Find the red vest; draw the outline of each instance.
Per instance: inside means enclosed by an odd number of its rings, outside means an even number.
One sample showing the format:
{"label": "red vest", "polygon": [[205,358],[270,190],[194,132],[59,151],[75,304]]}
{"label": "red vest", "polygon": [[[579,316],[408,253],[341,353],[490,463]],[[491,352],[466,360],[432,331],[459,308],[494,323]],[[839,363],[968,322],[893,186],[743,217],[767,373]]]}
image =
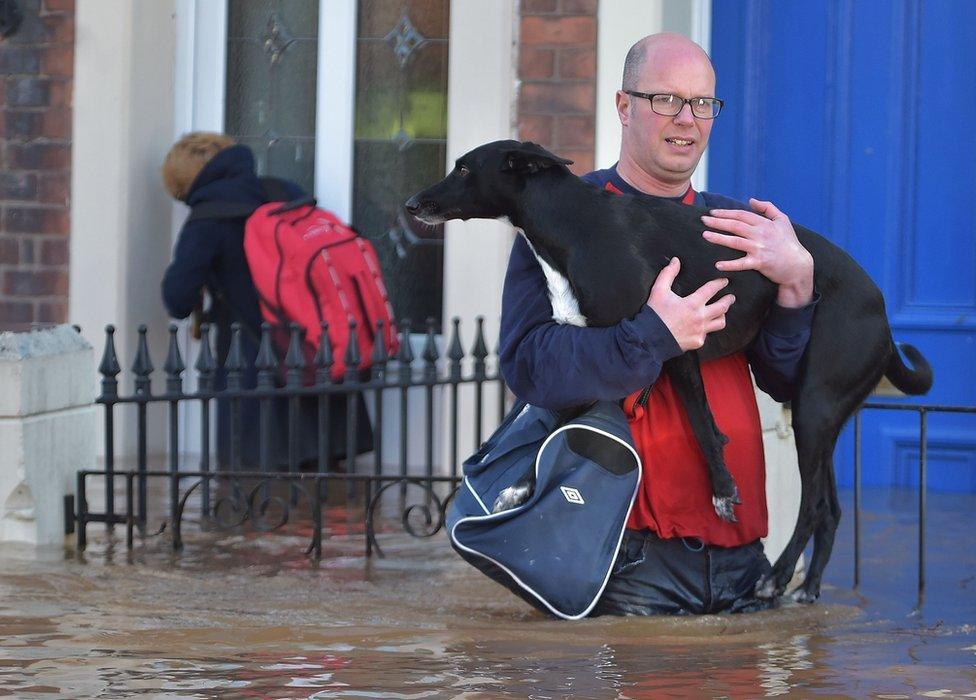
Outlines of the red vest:
{"label": "red vest", "polygon": [[[737,354],[700,364],[708,402],[719,428],[730,439],[724,450],[726,464],[737,485],[742,503],[734,508],[738,523],[729,523],[717,517],[712,502],[712,492],[706,464],[683,407],[667,376],[662,373],[654,384],[645,407],[634,408],[640,390],[628,397],[624,404],[637,450],[643,464],[642,482],[628,520],[627,528],[654,530],[661,538],[696,537],[713,545],[736,546],[751,542],[767,534],[767,512],[765,492],[765,465],[759,412],[745,354]],[[686,204],[693,204],[695,193],[691,188],[682,201]],[[616,191],[609,183],[606,189]]]}

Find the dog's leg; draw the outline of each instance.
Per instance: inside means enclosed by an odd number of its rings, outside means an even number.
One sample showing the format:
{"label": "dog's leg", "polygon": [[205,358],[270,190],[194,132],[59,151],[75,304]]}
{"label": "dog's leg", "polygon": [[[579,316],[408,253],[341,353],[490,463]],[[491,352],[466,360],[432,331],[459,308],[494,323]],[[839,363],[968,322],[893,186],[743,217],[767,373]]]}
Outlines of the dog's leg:
{"label": "dog's leg", "polygon": [[696,438],[706,460],[713,492],[713,504],[719,517],[730,522],[736,522],[733,506],[740,503],[737,487],[725,464],[723,450],[729,439],[722,434],[707,403],[697,355],[691,351],[665,363],[664,367],[684,407]]}
{"label": "dog's leg", "polygon": [[834,479],[832,449],[823,456],[822,479],[823,493],[817,509],[817,521],[813,533],[814,543],[811,561],[803,584],[792,593],[792,598],[798,602],[813,604],[819,597],[823,573],[832,551],[835,535],[841,516],[841,512]]}
{"label": "dog's leg", "polygon": [[[794,573],[796,563],[815,531],[819,533],[818,541],[820,546],[815,548],[814,559],[822,572],[830,553],[840,508],[833,511],[831,506],[836,503],[836,487],[833,482],[832,451],[838,435],[837,414],[831,412],[837,402],[825,400],[822,391],[807,384],[808,389],[797,395],[792,405],[794,430],[801,483],[801,502],[794,532],[789,542],[769,573],[756,583],[756,596],[763,598],[776,598],[783,594]],[[819,593],[819,573],[812,583]],[[832,523],[821,524],[823,520],[830,519],[832,513],[836,516]]]}
{"label": "dog's leg", "polygon": [[[793,536],[769,574],[756,585],[757,596],[769,598],[781,595],[792,577],[796,563],[811,536],[815,536],[813,553],[805,581],[795,593],[795,599],[812,603],[819,595],[822,575],[831,554],[835,534],[841,515],[833,469],[833,453],[841,428],[876,385],[887,363],[886,346],[888,331],[882,319],[872,327],[863,321],[846,327],[830,317],[832,335],[814,332],[808,349],[805,370],[792,403],[793,421],[802,491],[799,515]],[[863,340],[864,354],[849,356],[844,363],[830,362],[827,353],[833,347],[823,345],[825,338],[859,337]]]}

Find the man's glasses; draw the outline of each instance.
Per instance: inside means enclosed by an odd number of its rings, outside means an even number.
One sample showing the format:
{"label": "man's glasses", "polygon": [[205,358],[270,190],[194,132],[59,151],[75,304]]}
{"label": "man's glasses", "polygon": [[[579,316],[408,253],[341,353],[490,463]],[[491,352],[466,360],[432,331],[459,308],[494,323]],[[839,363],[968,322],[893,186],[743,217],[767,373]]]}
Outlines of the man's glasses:
{"label": "man's glasses", "polygon": [[625,93],[635,97],[647,99],[651,103],[651,108],[657,115],[674,117],[679,114],[686,103],[690,105],[693,116],[700,119],[713,119],[719,114],[724,104],[723,100],[711,97],[701,97],[685,98],[672,94],[652,94],[628,90],[624,90]]}

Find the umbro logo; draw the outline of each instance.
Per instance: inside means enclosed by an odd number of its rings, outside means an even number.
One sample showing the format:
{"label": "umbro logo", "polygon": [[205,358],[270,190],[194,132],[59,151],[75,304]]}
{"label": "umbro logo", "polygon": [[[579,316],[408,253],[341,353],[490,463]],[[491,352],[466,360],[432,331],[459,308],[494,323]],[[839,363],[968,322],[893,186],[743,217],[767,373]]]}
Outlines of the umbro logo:
{"label": "umbro logo", "polygon": [[567,501],[574,504],[583,505],[585,502],[580,492],[576,488],[561,486],[560,489]]}

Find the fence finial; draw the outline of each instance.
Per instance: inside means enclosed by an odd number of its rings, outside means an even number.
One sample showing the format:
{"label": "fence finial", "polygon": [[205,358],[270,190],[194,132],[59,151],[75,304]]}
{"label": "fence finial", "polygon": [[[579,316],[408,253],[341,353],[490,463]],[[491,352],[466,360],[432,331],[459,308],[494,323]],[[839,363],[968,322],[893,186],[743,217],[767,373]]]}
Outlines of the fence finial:
{"label": "fence finial", "polygon": [[146,395],[150,394],[151,384],[150,376],[154,369],[150,356],[147,340],[147,326],[144,324],[138,327],[138,345],[136,357],[132,369],[133,373],[136,375],[135,386],[136,395]]}
{"label": "fence finial", "polygon": [[436,377],[436,363],[440,356],[436,344],[436,338],[435,334],[436,328],[436,320],[432,317],[428,317],[426,323],[427,328],[426,335],[425,344],[422,355],[425,364],[424,371],[426,377],[431,379]]}
{"label": "fence finial", "polygon": [[230,347],[224,366],[227,373],[227,386],[228,390],[240,390],[242,386],[243,373],[246,368],[242,344],[242,324],[234,321],[231,325],[232,333]]}
{"label": "fence finial", "polygon": [[411,319],[402,319],[400,323],[401,337],[399,350],[396,358],[399,365],[399,373],[400,381],[404,383],[409,383],[412,376],[412,364],[414,357],[410,343],[411,327]]}
{"label": "fence finial", "polygon": [[358,341],[357,330],[357,321],[353,318],[349,318],[349,339],[346,348],[343,360],[346,368],[346,380],[355,381],[358,376],[358,370],[361,358]]}
{"label": "fence finial", "polygon": [[274,373],[278,366],[278,362],[273,347],[271,337],[271,325],[264,321],[261,325],[261,332],[259,350],[255,362],[255,367],[258,371],[258,379],[257,384],[258,388],[265,388],[269,389],[274,387]]}
{"label": "fence finial", "polygon": [[474,358],[474,371],[476,379],[486,379],[486,359],[488,355],[488,351],[484,337],[484,317],[480,315],[476,317],[477,326],[474,346],[471,353]]}
{"label": "fence finial", "polygon": [[185,365],[182,358],[177,335],[178,329],[177,324],[170,324],[169,329],[169,344],[167,356],[163,369],[167,376],[166,382],[167,386],[167,392],[177,394],[182,392],[182,374],[185,369]]}
{"label": "fence finial", "polygon": [[460,317],[454,316],[452,319],[452,333],[448,351],[448,356],[450,360],[449,366],[450,378],[451,381],[461,381],[461,362],[464,357],[463,347],[461,342],[459,329],[460,321]]}
{"label": "fence finial", "polygon": [[106,339],[103,354],[98,370],[103,377],[102,382],[102,397],[113,398],[118,396],[118,386],[117,375],[122,371],[118,360],[114,343],[114,339],[115,327],[110,324],[105,327]]}
{"label": "fence finial", "polygon": [[200,351],[195,366],[198,377],[198,387],[200,391],[207,392],[212,391],[213,387],[213,378],[217,365],[211,349],[210,338],[211,325],[208,323],[202,323],[200,329]]}
{"label": "fence finial", "polygon": [[305,368],[305,359],[302,347],[302,328],[298,323],[292,322],[289,326],[290,337],[288,349],[285,360],[285,365],[287,369],[286,380],[287,386],[292,387],[300,386],[303,372]]}
{"label": "fence finial", "polygon": [[386,334],[383,319],[378,319],[376,325],[376,330],[371,358],[371,377],[375,380],[381,379],[384,375],[385,370],[385,366],[388,360],[388,353],[386,345]]}
{"label": "fence finial", "polygon": [[328,323],[323,321],[321,324],[321,329],[319,339],[319,345],[313,361],[316,367],[316,382],[319,384],[328,384],[331,380],[331,368],[334,363],[333,351],[330,339],[328,333]]}

